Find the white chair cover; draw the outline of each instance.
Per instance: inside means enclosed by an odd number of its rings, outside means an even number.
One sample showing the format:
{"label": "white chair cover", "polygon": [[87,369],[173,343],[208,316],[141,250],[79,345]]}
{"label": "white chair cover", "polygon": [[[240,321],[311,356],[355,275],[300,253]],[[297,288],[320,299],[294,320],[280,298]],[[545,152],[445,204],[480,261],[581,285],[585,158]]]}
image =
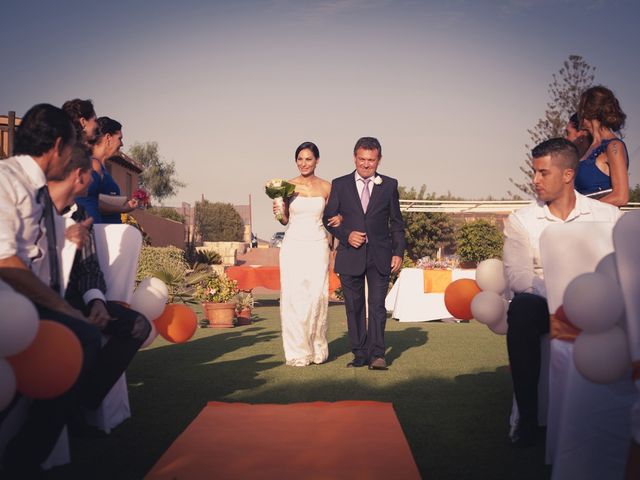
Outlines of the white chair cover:
{"label": "white chair cover", "polygon": [[[640,274],[638,269],[640,264],[640,244],[638,240],[640,236],[640,211],[628,212],[619,220],[614,228],[613,237],[616,254],[616,259],[618,274],[623,292],[625,303],[625,309],[626,327],[629,343],[631,358],[637,368],[640,363]],[[634,382],[636,387],[635,402],[632,408],[631,424],[633,440],[640,445],[640,378]]]}
{"label": "white chair cover", "polygon": [[[551,344],[549,409],[547,435],[546,460],[554,465],[553,479],[578,478],[615,478],[607,475],[619,468],[620,458],[625,456],[628,446],[630,403],[628,399],[630,380],[611,385],[597,385],[583,378],[575,369],[573,362],[573,343],[552,338]],[[594,271],[601,258],[613,251],[612,222],[595,222],[591,223],[569,223],[549,226],[541,236],[540,249],[550,312],[554,312],[562,303],[564,291],[571,280],[580,274]],[[626,435],[626,445],[622,445],[619,440]],[[627,433],[619,428],[625,421]]]}
{"label": "white chair cover", "polygon": [[[136,228],[129,225],[109,224],[97,224],[93,226],[95,234],[97,251],[101,268],[103,272],[107,286],[106,296],[108,300],[129,303],[133,294],[139,255],[142,243],[142,236]],[[85,411],[86,418],[89,423],[108,433],[118,425],[131,416],[126,377],[124,372],[107,395],[98,409]]]}
{"label": "white chair cover", "polygon": [[98,224],[93,226],[95,234],[97,252],[107,286],[107,292],[106,296],[108,300],[130,303],[133,294],[138,261],[142,242],[142,237],[139,231],[134,226],[117,224]]}

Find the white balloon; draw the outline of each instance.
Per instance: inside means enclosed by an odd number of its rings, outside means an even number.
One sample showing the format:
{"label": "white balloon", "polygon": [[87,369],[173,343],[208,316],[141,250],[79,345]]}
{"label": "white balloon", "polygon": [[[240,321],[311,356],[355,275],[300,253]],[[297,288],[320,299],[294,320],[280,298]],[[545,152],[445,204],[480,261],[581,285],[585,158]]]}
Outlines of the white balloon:
{"label": "white balloon", "polygon": [[140,348],[145,348],[152,344],[156,337],[157,337],[158,333],[155,325],[154,322],[150,322],[151,328],[150,332],[147,338],[143,343]]}
{"label": "white balloon", "polygon": [[494,333],[498,334],[499,335],[506,335],[508,330],[508,324],[505,316],[505,318],[504,319],[494,324],[487,325],[490,330]]}
{"label": "white balloon", "polygon": [[595,271],[599,273],[603,274],[615,281],[616,284],[619,284],[618,271],[616,263],[615,253],[613,252],[603,257],[597,265]]}
{"label": "white balloon", "polygon": [[506,318],[505,304],[503,298],[495,292],[489,291],[482,291],[473,297],[470,307],[474,319],[481,323],[488,325],[495,324]]}
{"label": "white balloon", "polygon": [[137,288],[134,292],[130,304],[131,308],[143,314],[149,321],[153,321],[161,315],[164,310],[166,302],[166,299],[164,295],[153,287],[147,286],[144,288]]}
{"label": "white balloon", "polygon": [[563,307],[568,319],[577,327],[586,332],[592,333],[603,332],[612,328],[623,318],[624,310],[624,301],[620,287],[608,276],[602,273],[593,272],[581,274],[571,281],[564,292],[563,301]]}
{"label": "white balloon", "polygon": [[164,298],[165,304],[168,298],[169,294],[167,285],[161,280],[155,277],[149,277],[144,279],[140,283],[138,287],[139,288],[145,289],[149,287],[153,288],[162,294]]}
{"label": "white balloon", "polygon": [[14,355],[20,352],[29,346],[34,339],[39,327],[39,315],[33,303],[24,296],[18,293],[6,290],[7,291],[0,291],[0,304],[2,307],[0,311],[0,357],[4,357]]}
{"label": "white balloon", "polygon": [[13,288],[8,284],[1,279],[0,280],[0,291],[5,291],[14,292]]}
{"label": "white balloon", "polygon": [[618,327],[614,327],[604,332],[596,333],[582,332],[575,340],[573,355],[575,365],[578,371],[586,378],[595,383],[605,384],[614,382],[624,376],[628,371],[631,365],[631,360],[627,337],[622,329]]}
{"label": "white balloon", "polygon": [[0,412],[2,412],[11,402],[14,397],[16,389],[16,380],[15,375],[11,366],[4,358],[0,358]]}
{"label": "white balloon", "polygon": [[498,259],[488,259],[479,263],[476,270],[476,281],[481,290],[485,291],[489,291],[497,293],[501,293],[505,291],[507,287],[507,282],[504,273],[504,269],[503,262]]}

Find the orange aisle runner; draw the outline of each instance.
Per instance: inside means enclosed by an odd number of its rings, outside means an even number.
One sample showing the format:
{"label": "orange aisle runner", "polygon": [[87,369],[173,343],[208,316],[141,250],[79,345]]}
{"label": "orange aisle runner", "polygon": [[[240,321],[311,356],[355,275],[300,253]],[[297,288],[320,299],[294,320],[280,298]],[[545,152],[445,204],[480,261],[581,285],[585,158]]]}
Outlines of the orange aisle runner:
{"label": "orange aisle runner", "polygon": [[314,479],[419,479],[420,475],[391,403],[367,401],[345,401],[333,403],[320,402],[283,405],[210,402],[164,454],[145,478],[186,480],[219,478],[224,479],[283,479],[287,478]]}

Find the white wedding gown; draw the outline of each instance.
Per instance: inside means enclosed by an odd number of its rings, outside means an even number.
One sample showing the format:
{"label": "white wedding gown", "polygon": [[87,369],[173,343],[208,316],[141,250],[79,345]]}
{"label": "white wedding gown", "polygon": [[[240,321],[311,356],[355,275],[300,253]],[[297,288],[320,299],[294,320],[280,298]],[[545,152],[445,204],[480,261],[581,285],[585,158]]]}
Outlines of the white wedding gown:
{"label": "white wedding gown", "polygon": [[300,366],[323,363],[328,357],[327,331],[329,247],[326,232],[322,224],[322,218],[325,202],[323,196],[307,197],[297,196],[291,201],[289,209],[289,223],[280,251],[280,265],[281,287],[280,309],[284,350],[287,365]]}

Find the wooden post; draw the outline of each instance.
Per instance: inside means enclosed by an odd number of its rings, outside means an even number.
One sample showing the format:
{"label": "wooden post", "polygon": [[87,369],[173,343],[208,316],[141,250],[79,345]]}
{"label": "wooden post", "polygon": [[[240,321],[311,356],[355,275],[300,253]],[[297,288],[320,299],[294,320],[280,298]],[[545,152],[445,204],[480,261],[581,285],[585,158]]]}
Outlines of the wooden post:
{"label": "wooden post", "polygon": [[15,111],[8,111],[8,140],[7,151],[8,157],[13,156],[14,148],[15,126]]}
{"label": "wooden post", "polygon": [[249,226],[250,228],[249,243],[251,249],[253,235],[252,214],[252,198],[250,193],[249,195]]}

